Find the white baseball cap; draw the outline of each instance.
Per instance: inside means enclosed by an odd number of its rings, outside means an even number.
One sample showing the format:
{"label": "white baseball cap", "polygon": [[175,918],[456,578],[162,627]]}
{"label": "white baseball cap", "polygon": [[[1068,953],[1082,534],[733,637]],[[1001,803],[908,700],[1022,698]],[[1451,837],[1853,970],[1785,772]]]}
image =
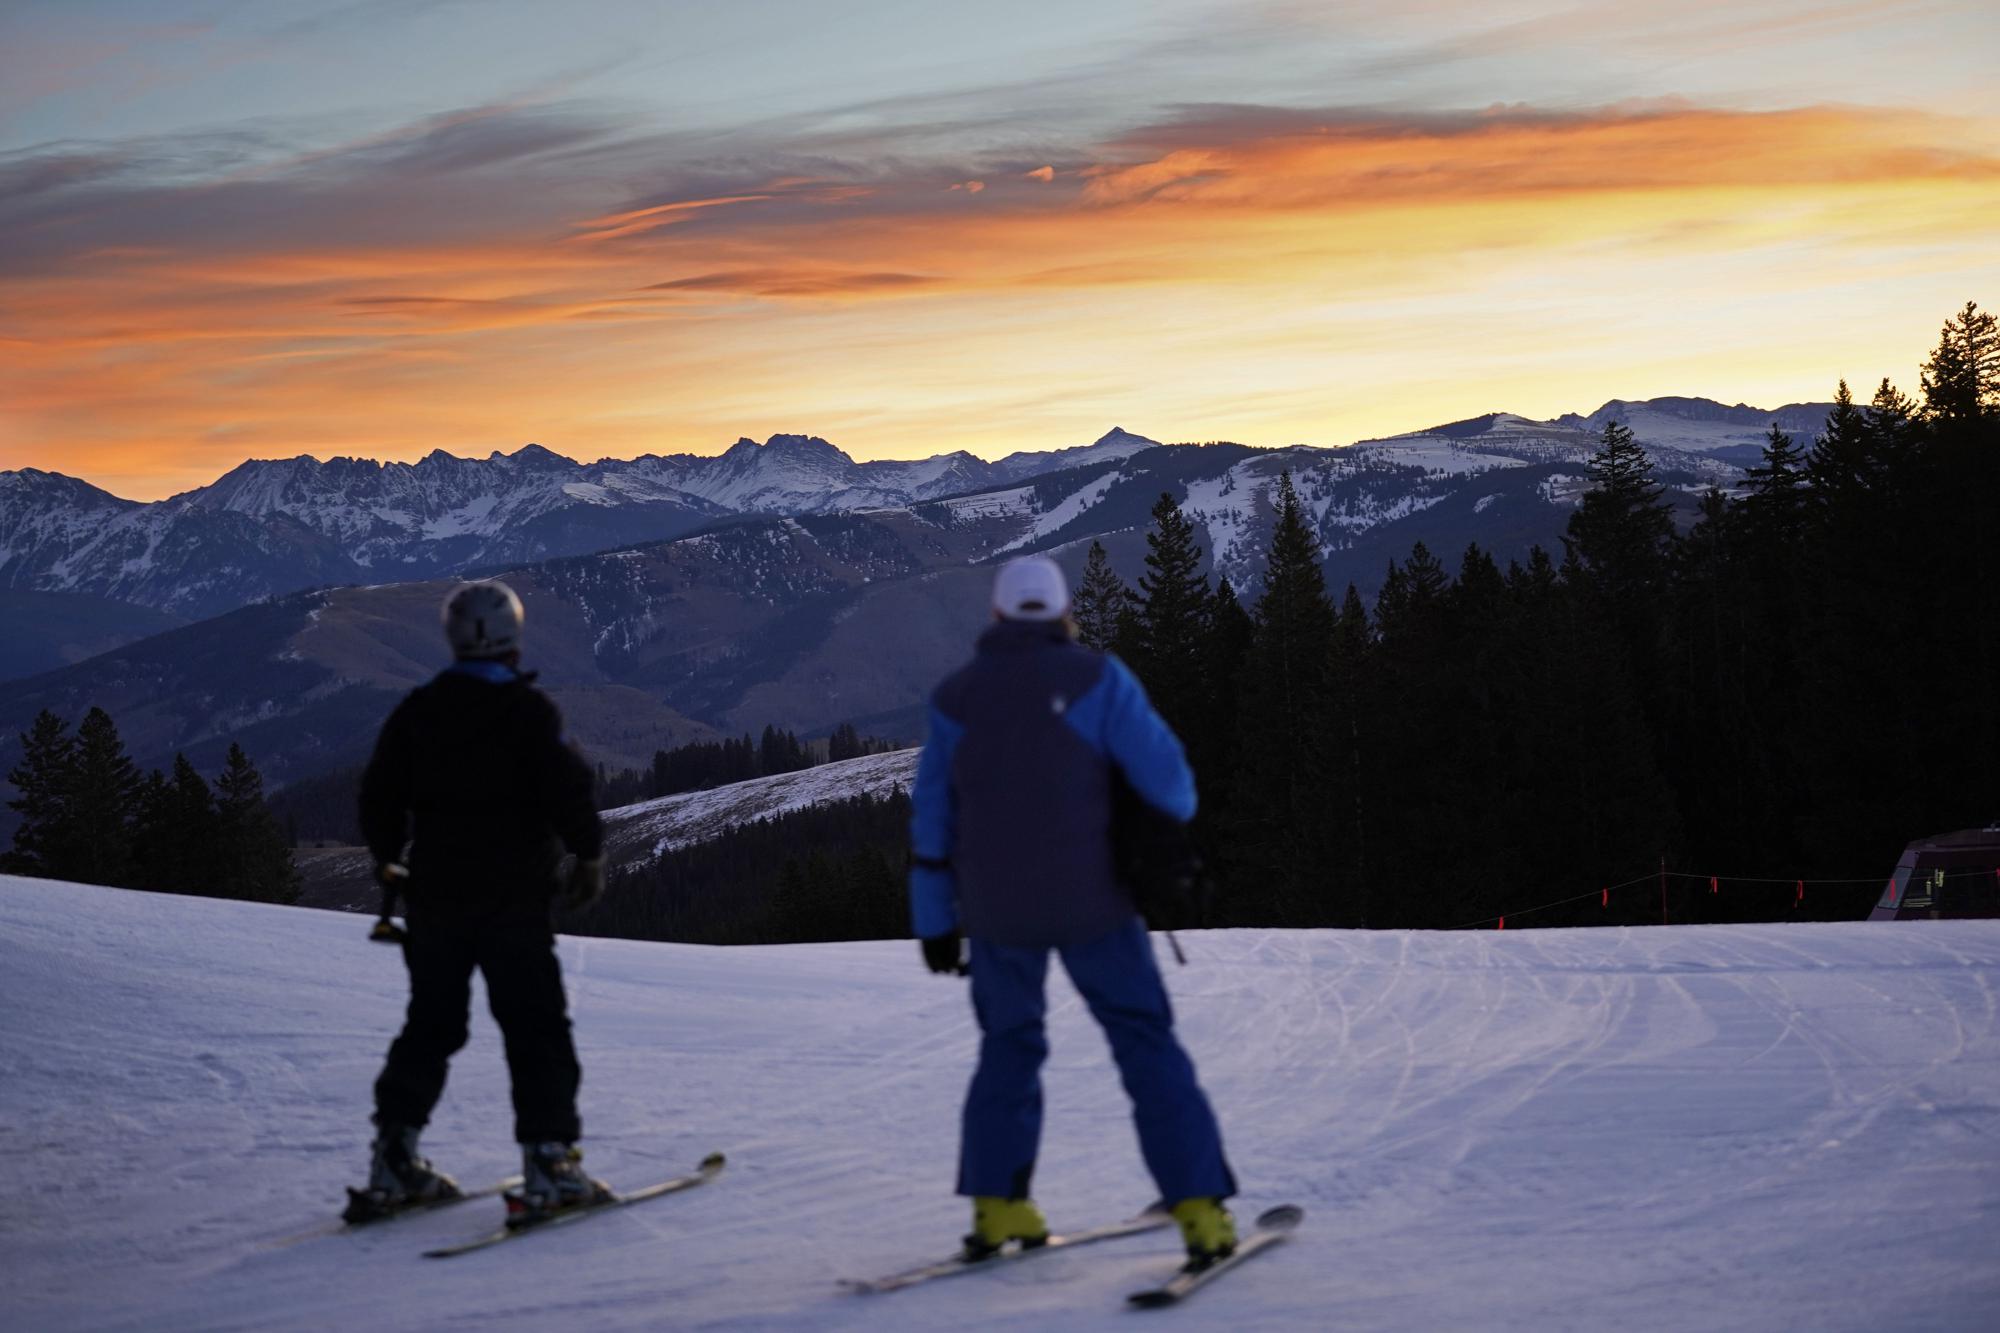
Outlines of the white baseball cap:
{"label": "white baseball cap", "polygon": [[1066,581],[1060,568],[1053,560],[1043,556],[1031,556],[1012,561],[1001,567],[995,578],[992,599],[993,607],[1004,619],[1030,621],[1053,621],[1062,618],[1068,611],[1070,602]]}

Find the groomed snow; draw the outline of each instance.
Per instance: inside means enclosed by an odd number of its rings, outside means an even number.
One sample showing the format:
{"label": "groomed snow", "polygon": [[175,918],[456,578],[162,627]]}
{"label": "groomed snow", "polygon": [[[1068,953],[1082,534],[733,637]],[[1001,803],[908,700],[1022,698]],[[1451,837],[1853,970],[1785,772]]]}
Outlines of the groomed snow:
{"label": "groomed snow", "polygon": [[[564,939],[582,1058],[590,1166],[617,1182],[647,1182],[723,1148],[732,1165],[717,1185],[477,1255],[437,1263],[417,1251],[493,1225],[498,1206],[478,1202],[369,1233],[319,1234],[365,1162],[370,1081],[405,1003],[401,961],[351,916],[0,878],[1,1326],[11,1329],[349,1328],[1116,1329],[1159,1317],[1193,1329],[1990,1329],[2000,1293],[1993,1236],[2000,1219],[2000,921],[1442,934],[1242,931],[1187,936],[1193,966],[1168,970],[1184,1033],[1218,1107],[1245,1192],[1242,1212],[1291,1198],[1309,1214],[1298,1237],[1175,1315],[1128,1315],[1121,1297],[1171,1266],[1170,1242],[1147,1236],[884,1297],[846,1296],[834,1284],[949,1249],[965,1220],[951,1189],[957,1106],[975,1043],[962,983],[924,975],[908,941],[739,950]],[[1149,1196],[1102,1043],[1060,973],[1053,982],[1047,1135],[1037,1193],[1058,1225],[1100,1220]],[[476,1003],[472,1034],[425,1143],[441,1164],[480,1184],[513,1167],[502,1060],[493,1023]]]}

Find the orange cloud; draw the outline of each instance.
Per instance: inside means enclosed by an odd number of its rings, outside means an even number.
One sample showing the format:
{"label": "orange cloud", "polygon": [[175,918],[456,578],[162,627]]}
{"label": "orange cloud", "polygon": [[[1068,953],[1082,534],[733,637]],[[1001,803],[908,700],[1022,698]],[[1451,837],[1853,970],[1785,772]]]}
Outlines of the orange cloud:
{"label": "orange cloud", "polygon": [[767,194],[746,194],[718,198],[680,201],[622,212],[579,223],[580,234],[573,239],[581,241],[597,241],[615,239],[683,221],[699,210],[763,201],[772,197]]}
{"label": "orange cloud", "polygon": [[[202,483],[243,457],[308,451],[410,457],[439,446],[478,451],[535,439],[580,456],[720,447],[740,434],[808,426],[865,457],[1075,443],[1114,417],[1158,435],[1333,442],[1496,408],[1554,413],[1653,390],[1767,399],[1818,396],[1841,373],[1863,381],[1915,360],[1937,317],[2000,280],[2000,167],[1988,126],[1908,113],[1825,107],[1763,114],[1656,107],[1418,117],[1238,109],[1146,127],[1055,165],[810,160],[691,171],[622,201],[570,164],[583,127],[465,118],[363,154],[220,184],[151,184],[122,159],[0,164],[0,343],[0,466],[53,466],[148,497]],[[657,149],[644,144],[610,160],[630,180]],[[976,211],[943,195],[985,189]]]}

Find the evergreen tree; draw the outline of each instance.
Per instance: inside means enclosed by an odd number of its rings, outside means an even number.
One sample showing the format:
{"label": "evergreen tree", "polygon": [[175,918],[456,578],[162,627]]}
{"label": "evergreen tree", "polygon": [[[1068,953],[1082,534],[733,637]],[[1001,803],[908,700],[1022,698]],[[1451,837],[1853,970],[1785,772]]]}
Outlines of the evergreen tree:
{"label": "evergreen tree", "polygon": [[[1674,793],[1660,776],[1654,740],[1624,655],[1588,591],[1537,547],[1517,579],[1511,580],[1507,676],[1519,693],[1513,714],[1520,719],[1502,772],[1489,787],[1493,800],[1509,812],[1514,833],[1493,868],[1492,897],[1459,921],[1499,914],[1530,883],[1555,899],[1628,878],[1651,866],[1667,847],[1674,823]],[[1602,923],[1658,919],[1638,913],[1639,900],[1628,898],[1602,910],[1595,901],[1537,919],[1539,924]]]}
{"label": "evergreen tree", "polygon": [[1193,526],[1171,494],[1163,492],[1151,511],[1154,525],[1147,535],[1146,575],[1140,577],[1136,611],[1137,644],[1132,664],[1164,718],[1184,737],[1198,720],[1204,697],[1203,647],[1207,634],[1211,594],[1206,577],[1198,572],[1202,558]]}
{"label": "evergreen tree", "polygon": [[1805,463],[1792,438],[1773,423],[1767,435],[1760,466],[1747,469],[1749,514],[1757,537],[1795,552],[1803,534],[1807,500]]}
{"label": "evergreen tree", "polygon": [[[1750,832],[1765,825],[1766,804],[1778,782],[1772,767],[1761,669],[1773,650],[1754,614],[1767,564],[1753,563],[1753,553],[1766,554],[1752,524],[1776,516],[1756,502],[1764,489],[1752,489],[1749,502],[1736,506],[1713,487],[1702,497],[1697,520],[1676,543],[1673,607],[1663,677],[1665,722],[1660,737],[1668,775],[1681,791],[1680,808],[1693,826],[1733,852],[1732,864],[1747,863],[1768,849],[1748,847]],[[1756,654],[1742,651],[1754,639]]]}
{"label": "evergreen tree", "polygon": [[1904,456],[1916,439],[1915,429],[1918,419],[1917,406],[1885,377],[1881,382],[1864,415],[1865,431],[1873,481],[1879,488],[1885,476],[1892,475],[1904,482],[1911,480],[1901,465]]}
{"label": "evergreen tree", "polygon": [[75,781],[75,740],[61,719],[48,709],[42,709],[21,739],[24,755],[8,776],[17,795],[7,803],[22,819],[14,832],[11,851],[0,859],[0,868],[12,873],[49,878],[62,878],[74,858],[75,841],[72,794]]}
{"label": "evergreen tree", "polygon": [[1275,500],[1278,512],[1243,672],[1238,813],[1243,859],[1259,872],[1263,887],[1281,922],[1321,921],[1328,910],[1328,814],[1324,801],[1330,697],[1329,670],[1333,660],[1336,616],[1326,592],[1317,541],[1307,527],[1289,473],[1283,473]]}
{"label": "evergreen tree", "polygon": [[142,780],[107,712],[93,706],[77,729],[70,809],[71,855],[60,875],[86,883],[119,886],[130,885],[135,868],[132,845],[132,832]]}
{"label": "evergreen tree", "polygon": [[[137,887],[164,892],[207,895],[214,893],[221,867],[218,859],[222,838],[213,789],[183,754],[176,754],[171,778],[155,770],[150,776],[141,797],[134,839],[138,864]],[[295,840],[286,835],[287,846]]]}
{"label": "evergreen tree", "polygon": [[1446,839],[1456,841],[1461,814],[1449,789],[1456,733],[1461,724],[1449,697],[1461,645],[1450,621],[1449,582],[1439,561],[1419,541],[1406,562],[1390,566],[1377,599],[1372,700],[1385,739],[1368,773],[1378,815],[1369,844],[1375,849],[1375,878],[1399,885],[1410,896],[1384,924],[1448,925],[1468,912],[1451,899],[1464,885],[1456,864],[1457,848],[1442,856]]}
{"label": "evergreen tree", "polygon": [[1364,927],[1374,924],[1375,910],[1368,855],[1369,784],[1367,774],[1378,719],[1372,716],[1373,630],[1355,584],[1349,583],[1336,621],[1332,656],[1329,667],[1328,781],[1327,785],[1329,836],[1338,850],[1333,862],[1344,870],[1353,912],[1351,924]]}
{"label": "evergreen tree", "polygon": [[799,771],[812,766],[811,757],[792,732],[781,730],[768,723],[760,739],[757,754],[756,775],[763,776]]}
{"label": "evergreen tree", "polygon": [[1663,500],[1665,487],[1654,480],[1652,463],[1627,426],[1610,420],[1604,425],[1602,448],[1590,459],[1591,486],[1567,524],[1566,547],[1580,562],[1593,583],[1614,606],[1639,606],[1656,594],[1665,578],[1668,544],[1674,533],[1671,506]]}
{"label": "evergreen tree", "polygon": [[1939,422],[1964,422],[2000,412],[2000,322],[1992,313],[1980,311],[1975,302],[1970,302],[1943,326],[1939,343],[1922,368],[1921,382],[1926,417]]}
{"label": "evergreen tree", "polygon": [[1213,732],[1229,741],[1224,753],[1213,756],[1216,776],[1220,776],[1220,765],[1228,763],[1235,751],[1234,738],[1238,735],[1242,676],[1255,631],[1253,619],[1243,608],[1229,578],[1220,578],[1208,610],[1209,635],[1206,644],[1205,678],[1210,682],[1210,711]]}
{"label": "evergreen tree", "polygon": [[1671,504],[1664,497],[1666,488],[1655,480],[1651,462],[1628,428],[1613,420],[1604,427],[1603,446],[1590,460],[1592,485],[1569,520],[1565,536],[1566,572],[1573,583],[1589,592],[1594,612],[1610,624],[1640,700],[1657,705],[1656,667],[1674,526]]}
{"label": "evergreen tree", "polygon": [[301,882],[290,849],[278,824],[264,803],[261,776],[238,744],[231,743],[224,770],[215,783],[217,840],[215,880],[208,892],[218,897],[277,902],[296,902]]}
{"label": "evergreen tree", "polygon": [[1083,577],[1072,597],[1072,615],[1077,627],[1077,638],[1084,646],[1100,651],[1112,651],[1119,637],[1121,617],[1127,615],[1132,594],[1110,565],[1108,555],[1101,543],[1093,541],[1088,554]]}
{"label": "evergreen tree", "polygon": [[1866,489],[1873,480],[1873,464],[1869,446],[1867,423],[1861,411],[1854,404],[1847,382],[1843,378],[1838,385],[1834,406],[1806,461],[1806,470],[1816,504],[1822,511],[1843,508],[1855,491]]}

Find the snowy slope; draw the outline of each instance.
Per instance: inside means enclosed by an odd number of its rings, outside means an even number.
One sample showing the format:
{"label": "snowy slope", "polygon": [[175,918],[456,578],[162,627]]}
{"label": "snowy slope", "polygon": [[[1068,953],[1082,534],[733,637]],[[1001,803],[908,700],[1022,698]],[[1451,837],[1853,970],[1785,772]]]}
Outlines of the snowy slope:
{"label": "snowy slope", "polygon": [[709,839],[737,826],[806,807],[867,795],[879,798],[899,789],[909,791],[921,750],[904,749],[662,798],[604,812],[607,857],[614,866],[659,855],[667,851]]}
{"label": "snowy slope", "polygon": [[[401,963],[348,916],[0,879],[1,1254],[0,1327],[28,1329],[530,1328],[1105,1329],[1131,1327],[1121,1295],[1169,1266],[1166,1243],[1145,1237],[883,1298],[843,1296],[833,1284],[948,1247],[965,1220],[950,1191],[957,1104],[975,1042],[962,984],[924,975],[908,942],[729,950],[594,940],[562,942],[586,1075],[582,1097],[592,1166],[619,1182],[647,1181],[721,1147],[733,1163],[718,1185],[487,1253],[436,1264],[418,1249],[485,1229],[493,1209],[476,1204],[373,1233],[315,1236],[365,1161],[369,1082],[403,1007]],[[1194,965],[1168,973],[1185,1033],[1220,1112],[1250,1209],[1287,1197],[1309,1209],[1299,1237],[1170,1320],[1241,1329],[1972,1329],[1989,1327],[2000,1297],[1992,1234],[2000,1218],[2000,922],[1953,922],[1442,934],[1246,931],[1190,936]],[[1047,1140],[1037,1192],[1059,1225],[1120,1213],[1149,1195],[1103,1046],[1059,972],[1053,983]],[[441,1162],[480,1183],[511,1169],[498,1035],[479,1004],[427,1144]]]}
{"label": "snowy slope", "polygon": [[1797,403],[1766,410],[1739,403],[1732,407],[1704,398],[1664,397],[1642,401],[1611,400],[1589,415],[1565,414],[1554,423],[1597,432],[1611,419],[1627,426],[1647,445],[1689,452],[1715,453],[1732,458],[1756,458],[1773,423],[1792,436],[1797,444],[1807,446],[1823,429],[1831,403]]}

